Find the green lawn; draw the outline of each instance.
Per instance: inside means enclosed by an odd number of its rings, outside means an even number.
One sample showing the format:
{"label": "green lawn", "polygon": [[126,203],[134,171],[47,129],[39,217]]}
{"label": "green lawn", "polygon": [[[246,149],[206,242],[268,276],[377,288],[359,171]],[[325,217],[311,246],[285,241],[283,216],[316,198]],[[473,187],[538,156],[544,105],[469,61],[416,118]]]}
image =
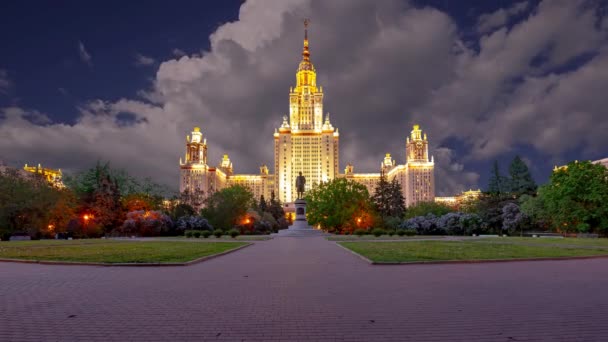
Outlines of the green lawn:
{"label": "green lawn", "polygon": [[608,247],[608,239],[604,238],[556,238],[550,237],[542,238],[520,237],[503,237],[501,238],[484,238],[480,241],[496,242],[513,243],[525,243],[547,245],[561,245],[584,246],[599,246]]}
{"label": "green lawn", "polygon": [[0,258],[13,259],[56,261],[90,262],[109,263],[164,263],[187,262],[202,257],[219,253],[245,245],[245,242],[188,243],[179,241],[124,241],[102,240],[74,240],[70,241],[53,241],[54,245],[49,241],[26,241],[0,242]]}
{"label": "green lawn", "polygon": [[382,235],[378,237],[371,235],[365,235],[361,236],[353,235],[334,235],[327,237],[327,240],[332,241],[362,241],[385,240],[397,240],[395,241],[404,240],[427,239],[440,239],[438,240],[445,238],[442,236],[401,236],[395,235],[391,236],[387,235]]}
{"label": "green lawn", "polygon": [[200,240],[204,241],[209,240],[220,240],[224,241],[227,240],[252,241],[263,241],[273,239],[268,235],[240,235],[233,239],[230,235],[224,235],[219,239],[212,235],[207,238],[201,237],[197,238],[191,237],[193,238],[186,238],[185,236],[181,236],[162,238],[157,238],[161,240],[164,239],[176,239],[174,238],[181,239],[193,240],[197,241]]}
{"label": "green lawn", "polygon": [[583,256],[608,255],[608,250],[601,248],[586,247],[578,248],[547,246],[534,246],[522,244],[508,244],[486,243],[479,241],[435,241],[367,242],[340,242],[341,245],[375,262],[406,262],[429,261],[470,260],[508,259]]}

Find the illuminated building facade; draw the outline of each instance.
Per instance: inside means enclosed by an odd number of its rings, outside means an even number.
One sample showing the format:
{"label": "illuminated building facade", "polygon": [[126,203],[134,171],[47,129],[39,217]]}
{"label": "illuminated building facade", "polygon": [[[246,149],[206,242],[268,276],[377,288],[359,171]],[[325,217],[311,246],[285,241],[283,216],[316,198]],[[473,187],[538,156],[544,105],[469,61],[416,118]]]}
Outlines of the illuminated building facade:
{"label": "illuminated building facade", "polygon": [[29,172],[41,175],[46,179],[48,183],[55,187],[60,188],[64,187],[62,180],[62,173],[61,169],[57,169],[43,168],[40,163],[36,166],[28,166],[26,163],[23,169]]}
{"label": "illuminated building facade", "polygon": [[[591,163],[596,164],[602,165],[608,168],[608,158],[604,158],[604,159],[597,160],[595,161],[591,161]],[[556,171],[560,169],[567,169],[567,165],[562,165],[564,166],[555,166],[553,170],[554,171]],[[578,160],[575,160],[575,162],[578,162]]]}
{"label": "illuminated building facade", "polygon": [[360,174],[354,173],[354,168],[352,164],[347,165],[344,175],[339,175],[365,185],[371,194],[375,191],[375,187],[383,172],[389,182],[395,179],[400,183],[407,207],[419,202],[430,202],[434,201],[435,186],[434,179],[434,161],[432,155],[429,159],[428,146],[428,140],[426,134],[423,134],[418,124],[414,125],[409,137],[406,140],[406,153],[405,164],[399,165],[392,158],[390,153],[386,154],[384,159],[380,162],[380,169],[381,173],[368,173]]}
{"label": "illuminated building facade", "polygon": [[471,205],[477,200],[479,199],[482,193],[480,189],[476,190],[470,190],[464,191],[460,194],[456,196],[442,197],[435,197],[435,202],[438,203],[455,208],[456,209],[460,209],[462,206]]}
{"label": "illuminated building facade", "polygon": [[[339,131],[331,124],[329,113],[323,114],[323,102],[324,96],[322,87],[317,85],[315,68],[310,59],[306,20],[302,56],[297,70],[295,87],[290,87],[289,98],[289,116],[284,116],[281,126],[274,133],[274,174],[270,174],[265,164],[260,167],[260,173],[256,175],[233,174],[233,166],[226,154],[218,167],[210,167],[207,162],[207,144],[198,127],[186,139],[186,152],[184,161],[180,160],[180,192],[197,190],[207,194],[224,187],[236,184],[247,186],[252,190],[256,199],[263,195],[268,199],[273,191],[282,203],[290,203],[296,200],[295,180],[301,171],[306,178],[305,191],[309,190],[316,184],[340,177],[345,177],[365,185],[372,194],[381,173],[355,174],[353,165],[348,164],[344,174],[339,174]],[[429,158],[427,137],[416,124],[406,142],[405,151],[405,164],[398,166],[388,153],[380,164],[380,171],[386,175],[388,180],[398,179],[408,206],[417,202],[434,200],[434,165],[433,158]]]}

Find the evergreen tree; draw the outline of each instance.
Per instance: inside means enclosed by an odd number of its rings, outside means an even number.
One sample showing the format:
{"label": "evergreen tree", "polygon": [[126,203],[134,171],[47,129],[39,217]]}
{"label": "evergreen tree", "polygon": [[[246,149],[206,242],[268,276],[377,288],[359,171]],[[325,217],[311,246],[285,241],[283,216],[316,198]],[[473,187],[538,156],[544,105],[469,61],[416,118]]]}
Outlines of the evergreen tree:
{"label": "evergreen tree", "polygon": [[390,216],[390,195],[391,190],[390,187],[390,183],[386,179],[384,171],[381,171],[380,177],[378,181],[371,199],[375,206],[378,213],[383,217]]}
{"label": "evergreen tree", "polygon": [[273,217],[278,220],[280,217],[284,217],[285,213],[281,204],[279,200],[277,200],[275,196],[274,191],[272,191],[271,194],[271,198],[268,204],[268,212],[270,212]]}
{"label": "evergreen tree", "polygon": [[389,216],[402,218],[406,210],[405,205],[405,200],[402,192],[401,185],[397,179],[394,177],[390,184],[390,207]]}
{"label": "evergreen tree", "polygon": [[258,206],[260,213],[262,214],[267,211],[268,211],[268,205],[266,201],[265,200],[264,195],[262,195],[261,194],[260,199]]}
{"label": "evergreen tree", "polygon": [[511,164],[509,169],[510,179],[510,191],[517,194],[533,194],[536,190],[537,186],[533,179],[529,170],[527,166],[519,156],[516,156],[513,160]]}
{"label": "evergreen tree", "polygon": [[499,165],[497,160],[495,160],[492,168],[488,185],[487,192],[494,195],[497,195],[504,191],[504,184],[505,179],[500,173]]}

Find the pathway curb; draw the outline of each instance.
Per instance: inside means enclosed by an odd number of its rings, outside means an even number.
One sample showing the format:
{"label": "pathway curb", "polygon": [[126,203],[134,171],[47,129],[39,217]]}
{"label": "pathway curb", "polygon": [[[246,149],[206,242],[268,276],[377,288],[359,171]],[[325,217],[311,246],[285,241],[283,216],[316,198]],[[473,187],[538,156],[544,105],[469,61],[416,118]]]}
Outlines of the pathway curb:
{"label": "pathway curb", "polygon": [[171,263],[108,263],[86,262],[53,261],[47,260],[8,259],[6,258],[0,258],[0,262],[29,263],[33,264],[54,265],[84,266],[121,267],[153,267],[176,266],[190,266],[205,261],[231,253],[254,244],[249,242],[244,245],[230,249],[220,253],[204,256],[187,262]]}

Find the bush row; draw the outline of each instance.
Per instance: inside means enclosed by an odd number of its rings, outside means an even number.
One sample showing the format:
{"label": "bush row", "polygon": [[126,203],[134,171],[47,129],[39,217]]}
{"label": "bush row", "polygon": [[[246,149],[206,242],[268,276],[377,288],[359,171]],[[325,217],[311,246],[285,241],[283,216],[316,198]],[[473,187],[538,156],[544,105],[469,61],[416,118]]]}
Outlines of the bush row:
{"label": "bush row", "polygon": [[[224,231],[220,229],[217,229],[212,231],[210,230],[186,230],[185,233],[186,238],[199,238],[202,236],[203,238],[207,238],[211,236],[212,235],[216,237],[217,238],[219,238],[224,235]],[[230,237],[235,238],[240,234],[238,230],[236,229],[231,229],[226,232],[226,234],[232,236]]]}

